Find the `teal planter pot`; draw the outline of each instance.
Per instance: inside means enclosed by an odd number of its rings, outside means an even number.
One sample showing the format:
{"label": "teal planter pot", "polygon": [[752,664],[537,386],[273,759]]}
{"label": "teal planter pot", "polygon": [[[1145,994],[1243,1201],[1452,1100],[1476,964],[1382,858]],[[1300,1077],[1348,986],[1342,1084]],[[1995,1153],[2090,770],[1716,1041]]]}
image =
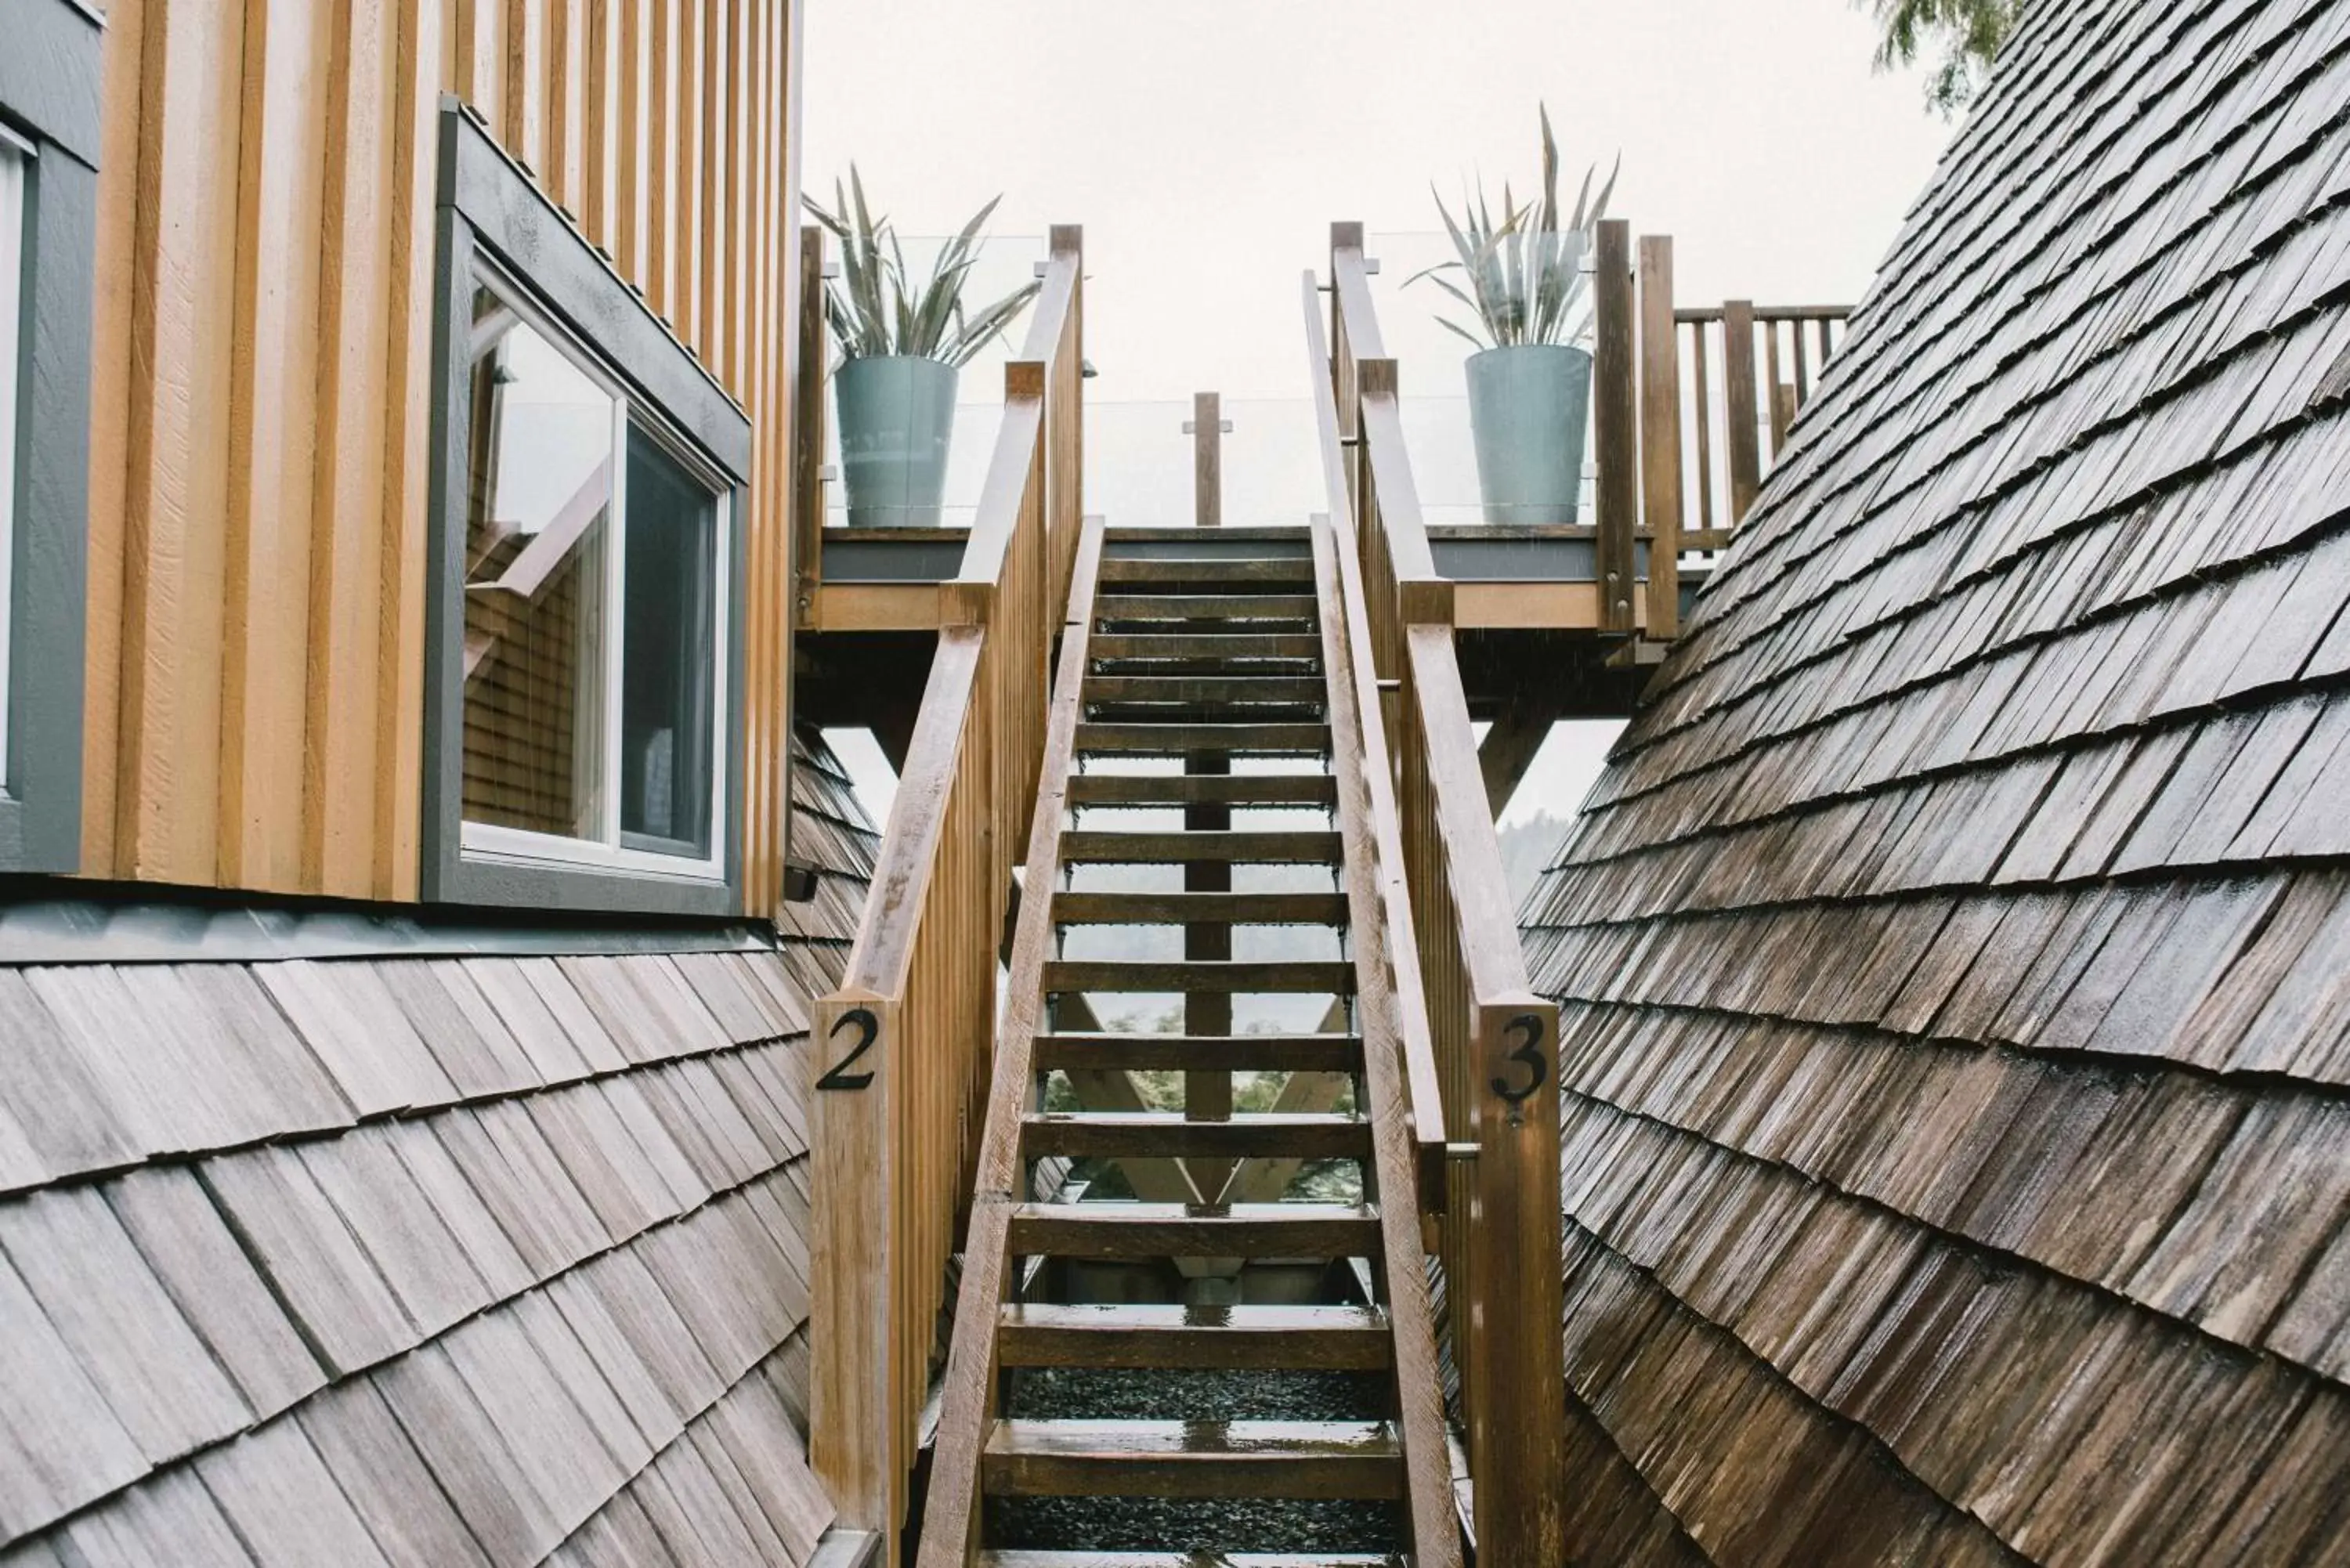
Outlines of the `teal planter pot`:
{"label": "teal planter pot", "polygon": [[848,525],[853,526],[939,526],[959,374],[955,367],[926,357],[889,356],[850,359],[833,375]]}
{"label": "teal planter pot", "polygon": [[1583,349],[1559,345],[1523,345],[1488,349],[1465,361],[1471,421],[1485,522],[1502,524],[1560,524],[1576,522],[1591,393],[1593,356]]}

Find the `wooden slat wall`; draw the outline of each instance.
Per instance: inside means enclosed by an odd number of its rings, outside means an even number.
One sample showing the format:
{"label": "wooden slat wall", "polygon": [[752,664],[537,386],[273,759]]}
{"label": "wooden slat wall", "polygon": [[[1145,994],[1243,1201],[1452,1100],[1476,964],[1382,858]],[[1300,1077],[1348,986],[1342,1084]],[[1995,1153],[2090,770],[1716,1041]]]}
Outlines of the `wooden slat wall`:
{"label": "wooden slat wall", "polygon": [[792,268],[776,251],[791,235],[796,6],[789,0],[244,0],[217,5],[116,0],[109,5],[94,375],[84,871],[90,876],[400,900],[417,895],[435,108],[444,89],[466,99],[754,419],[745,833],[746,906],[765,913],[777,898],[786,762],[785,606]]}

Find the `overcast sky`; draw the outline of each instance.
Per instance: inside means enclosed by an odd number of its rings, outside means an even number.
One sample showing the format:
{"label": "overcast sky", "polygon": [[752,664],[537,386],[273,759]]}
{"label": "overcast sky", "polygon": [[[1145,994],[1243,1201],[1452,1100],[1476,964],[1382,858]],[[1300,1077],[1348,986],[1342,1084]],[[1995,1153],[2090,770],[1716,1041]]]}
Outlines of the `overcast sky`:
{"label": "overcast sky", "polygon": [[[1211,388],[1232,397],[1299,397],[1305,386],[1298,275],[1324,257],[1330,221],[1358,218],[1378,234],[1432,230],[1431,180],[1450,197],[1475,171],[1526,188],[1537,170],[1536,102],[1547,100],[1567,169],[1623,155],[1615,215],[1676,240],[1679,301],[1844,302],[1858,297],[1946,142],[1950,128],[1925,110],[1918,78],[1871,73],[1872,24],[1840,0],[810,0],[806,26],[804,180],[820,192],[855,159],[873,197],[910,235],[951,228],[1000,191],[999,234],[1040,234],[1049,222],[1080,222],[1086,229],[1087,353],[1102,371],[1088,395],[1107,401],[1171,399]],[[1572,811],[1596,762],[1593,736],[1563,731],[1513,813]],[[1401,333],[1390,331],[1409,394],[1415,373]]]}

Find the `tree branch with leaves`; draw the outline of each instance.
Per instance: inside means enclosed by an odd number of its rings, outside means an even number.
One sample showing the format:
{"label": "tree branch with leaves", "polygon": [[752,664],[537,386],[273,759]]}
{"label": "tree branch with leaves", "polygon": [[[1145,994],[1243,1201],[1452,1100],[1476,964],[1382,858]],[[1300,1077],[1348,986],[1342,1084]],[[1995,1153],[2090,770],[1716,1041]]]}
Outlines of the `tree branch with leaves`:
{"label": "tree branch with leaves", "polygon": [[1875,64],[1880,71],[1911,67],[1926,57],[1933,59],[1926,80],[1929,106],[1948,116],[1963,110],[1985,85],[1994,58],[2020,16],[2024,0],[1855,0],[1871,10],[1881,29]]}

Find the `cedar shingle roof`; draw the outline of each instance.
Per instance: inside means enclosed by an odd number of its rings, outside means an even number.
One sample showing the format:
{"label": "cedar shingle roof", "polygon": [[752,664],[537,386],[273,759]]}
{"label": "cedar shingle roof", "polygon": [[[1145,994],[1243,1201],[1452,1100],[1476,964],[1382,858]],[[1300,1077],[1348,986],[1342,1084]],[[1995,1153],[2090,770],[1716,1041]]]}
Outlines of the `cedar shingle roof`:
{"label": "cedar shingle roof", "polygon": [[540,1563],[804,1564],[833,1509],[806,1466],[806,1006],[850,939],[876,836],[818,746],[795,747],[795,791],[819,843],[795,852],[832,863],[831,898],[797,909],[783,951],[0,967],[0,1561],[32,1565],[388,1564],[395,1568]]}
{"label": "cedar shingle roof", "polygon": [[1645,1531],[1653,1543],[1592,1561],[2279,1563],[2350,1558],[2350,6],[2324,0],[2040,0],[1902,236],[1765,494],[1524,915],[1536,982],[1562,1002],[1568,1355],[1586,1544]]}

